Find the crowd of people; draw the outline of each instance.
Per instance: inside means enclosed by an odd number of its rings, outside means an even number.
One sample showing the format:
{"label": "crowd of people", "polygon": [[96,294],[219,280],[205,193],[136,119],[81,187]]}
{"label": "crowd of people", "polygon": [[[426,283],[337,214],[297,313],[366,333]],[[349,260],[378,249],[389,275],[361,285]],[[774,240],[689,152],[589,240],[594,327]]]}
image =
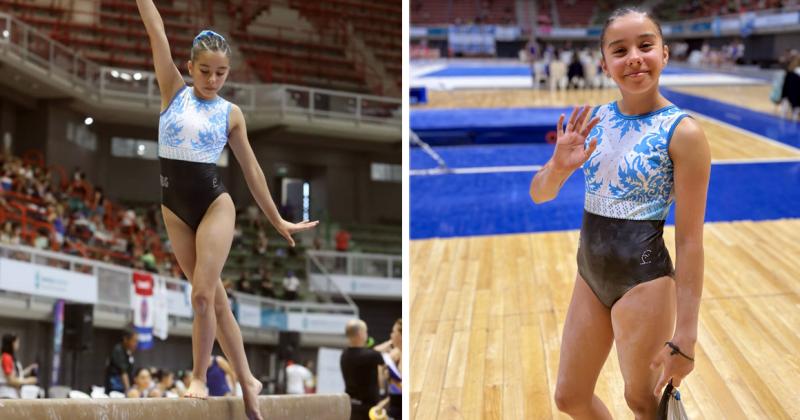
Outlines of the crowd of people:
{"label": "crowd of people", "polygon": [[[126,330],[120,342],[115,345],[107,361],[106,368],[105,392],[110,396],[133,398],[155,398],[164,397],[173,398],[182,397],[186,391],[192,379],[192,372],[190,368],[180,370],[176,373],[168,369],[153,367],[135,367],[135,359],[134,355],[138,342],[137,334],[132,330]],[[210,396],[224,396],[239,395],[236,376],[232,368],[225,358],[221,356],[213,356],[211,364],[207,372],[206,382],[208,387]]]}
{"label": "crowd of people", "polygon": [[[176,278],[186,278],[171,253],[169,241],[161,239],[164,229],[158,204],[136,210],[114,203],[107,199],[102,188],[95,187],[87,181],[84,171],[76,168],[68,180],[56,171],[46,168],[36,158],[24,159],[8,154],[1,154],[0,162],[0,244],[33,246],[38,249],[55,251],[134,268]],[[237,261],[242,270],[239,278],[227,279],[231,290],[279,299],[294,300],[299,299],[305,274],[289,268],[289,260],[298,257],[296,249],[283,247],[270,249],[261,214],[241,214],[243,220],[237,228],[237,234],[234,239],[234,248],[246,254]],[[259,232],[253,241],[242,233],[242,224],[249,224]],[[254,272],[246,269],[247,258],[256,258],[262,262]],[[314,247],[321,248],[321,241],[316,237]],[[281,278],[275,279],[275,272],[281,273]]]}
{"label": "crowd of people", "polygon": [[164,253],[154,227],[160,226],[155,207],[139,215],[134,210],[115,205],[107,199],[102,188],[95,188],[87,180],[84,172],[77,167],[68,180],[63,174],[45,167],[38,158],[24,159],[4,153],[0,157],[0,187],[2,191],[0,202],[3,224],[0,233],[0,242],[17,245],[27,245],[46,250],[52,250],[113,263],[128,265],[138,269],[177,275],[179,271],[168,255]]}
{"label": "crowd of people", "polygon": [[[545,82],[551,89],[584,88],[593,88],[608,87],[613,85],[610,79],[604,75],[600,67],[601,55],[598,48],[574,48],[569,43],[562,48],[558,48],[552,44],[548,43],[543,46],[535,41],[530,41],[519,53],[520,60],[529,63],[532,72],[534,87],[540,87]],[[714,67],[719,68],[741,63],[744,56],[745,46],[741,39],[737,39],[718,48],[713,48],[706,42],[698,49],[691,50],[688,43],[681,41],[670,42],[670,60],[683,61],[695,67]]]}

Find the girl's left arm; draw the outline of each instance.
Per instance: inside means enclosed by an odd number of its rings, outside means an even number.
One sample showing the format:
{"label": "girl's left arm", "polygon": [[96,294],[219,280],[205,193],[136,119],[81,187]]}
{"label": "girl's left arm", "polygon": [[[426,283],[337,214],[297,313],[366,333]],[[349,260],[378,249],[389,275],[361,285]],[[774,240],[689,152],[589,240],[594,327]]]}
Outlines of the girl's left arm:
{"label": "girl's left arm", "polygon": [[232,104],[230,116],[230,129],[228,143],[241,167],[248,187],[259,206],[268,219],[278,232],[288,241],[291,246],[295,245],[292,234],[313,228],[317,225],[319,221],[305,221],[298,223],[291,223],[282,218],[270,194],[264,174],[249,143],[247,136],[245,121],[243,114],[238,106]]}
{"label": "girl's left arm", "polygon": [[[705,136],[698,123],[692,118],[684,118],[675,129],[669,148],[669,153],[673,162],[676,211],[675,218],[676,268],[675,278],[677,305],[677,317],[675,333],[670,341],[686,355],[694,359],[694,349],[697,339],[699,308],[703,288],[704,258],[703,230],[711,161],[709,146]],[[685,357],[678,354],[670,355],[671,348],[664,346],[654,361],[654,368],[664,363],[664,370],[655,391],[656,395],[670,378],[675,386],[680,385],[681,380],[693,370],[695,364]]]}
{"label": "girl's left arm", "polygon": [[711,163],[710,151],[706,137],[696,121],[691,118],[684,118],[675,131],[670,148],[670,154],[673,160],[676,209],[675,226],[677,319],[674,343],[686,353],[693,355],[696,342],[699,308],[703,286],[704,260],[703,230]]}

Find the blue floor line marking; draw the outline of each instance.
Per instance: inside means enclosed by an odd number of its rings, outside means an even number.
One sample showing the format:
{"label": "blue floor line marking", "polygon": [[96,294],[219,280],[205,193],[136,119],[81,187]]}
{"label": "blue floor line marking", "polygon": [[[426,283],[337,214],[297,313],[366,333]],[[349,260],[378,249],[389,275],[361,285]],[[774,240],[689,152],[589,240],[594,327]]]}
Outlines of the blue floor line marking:
{"label": "blue floor line marking", "polygon": [[716,100],[662,88],[662,94],[669,100],[681,108],[687,109],[716,119],[737,127],[794,147],[800,147],[800,122],[787,120],[779,117],[726,103]]}
{"label": "blue floor line marking", "polygon": [[[528,190],[532,174],[521,172],[502,173],[423,176],[410,177],[410,238],[417,239],[522,233],[579,229],[583,210],[584,184],[582,173],[573,174],[566,182],[557,199],[537,206],[530,200]],[[785,218],[800,218],[800,162],[782,163],[713,165],[707,206],[706,221],[711,222],[747,220],[771,220]],[[674,207],[667,222],[674,223]]]}
{"label": "blue floor line marking", "polygon": [[[434,149],[446,163],[449,168],[459,168],[503,166],[541,165],[547,162],[552,155],[554,146],[546,143],[536,143],[534,144],[519,144],[498,146],[494,145],[488,145],[479,147],[473,146],[448,146],[434,147]],[[410,148],[410,170],[438,168],[436,161],[419,148]]]}

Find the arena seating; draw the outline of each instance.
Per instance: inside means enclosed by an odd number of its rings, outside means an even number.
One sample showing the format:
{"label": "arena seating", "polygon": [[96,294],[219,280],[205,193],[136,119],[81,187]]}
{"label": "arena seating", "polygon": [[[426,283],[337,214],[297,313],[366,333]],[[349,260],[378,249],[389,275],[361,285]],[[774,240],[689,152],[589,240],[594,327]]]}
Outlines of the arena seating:
{"label": "arena seating", "polygon": [[585,27],[589,25],[593,16],[597,2],[594,0],[568,0],[556,2],[559,20],[558,21],[561,27]]}
{"label": "arena seating", "polygon": [[[229,0],[225,8],[230,12],[231,18],[220,31],[225,33],[227,28],[234,39],[234,59],[231,80],[242,82],[288,83],[323,88],[381,95],[399,95],[401,76],[401,3],[392,6],[357,0],[332,0],[318,3],[291,1],[286,3],[312,25],[304,31],[292,28],[270,26],[267,34],[258,30],[260,14],[268,11],[272,2],[237,0]],[[118,0],[101,0],[94,10],[71,9],[69,2],[49,1],[32,2],[17,0],[0,0],[0,11],[13,14],[56,40],[80,51],[85,57],[102,65],[152,71],[152,56],[149,41],[135,3]],[[199,0],[159,1],[158,7],[164,22],[173,57],[181,72],[186,72],[184,63],[189,59],[189,48],[196,33],[214,23],[214,14],[206,10],[206,3]],[[236,60],[236,52],[241,52],[244,60]]]}
{"label": "arena seating", "polygon": [[516,24],[515,2],[511,0],[453,0],[433,1],[411,0],[411,14],[412,24],[432,24],[461,23],[508,24]]}
{"label": "arena seating", "polygon": [[[133,208],[106,200],[102,217],[98,216],[89,199],[96,188],[90,182],[81,181],[79,187],[67,181],[66,170],[56,165],[49,168],[56,186],[52,192],[55,198],[65,203],[65,211],[61,222],[67,230],[63,244],[55,240],[55,226],[49,215],[53,207],[52,202],[41,197],[23,193],[28,184],[17,180],[0,193],[0,226],[8,221],[21,228],[19,243],[32,246],[40,232],[45,231],[49,241],[48,249],[126,266],[139,267],[140,256],[148,247],[155,257],[158,271],[163,274],[181,277],[177,262],[170,250],[165,248],[168,238],[161,223],[157,204],[145,207]],[[246,273],[255,288],[263,280],[257,276],[261,268],[267,271],[273,283],[276,297],[283,297],[282,280],[291,270],[299,279],[307,279],[305,254],[306,246],[299,240],[295,248],[290,248],[284,239],[269,225],[261,214],[255,223],[243,215],[237,218],[237,228],[242,234],[234,243],[222,274],[223,280],[229,280],[235,289],[239,289],[237,282]],[[399,226],[350,223],[339,226],[351,233],[351,252],[401,255],[401,230]],[[20,165],[26,171],[44,171],[42,155],[33,152],[22,159],[8,156],[4,161]],[[255,252],[259,230],[267,233],[268,243],[266,254],[260,255]],[[301,281],[300,300],[316,300],[315,295],[308,290],[308,283]],[[108,235],[95,235],[89,224],[101,225]]]}

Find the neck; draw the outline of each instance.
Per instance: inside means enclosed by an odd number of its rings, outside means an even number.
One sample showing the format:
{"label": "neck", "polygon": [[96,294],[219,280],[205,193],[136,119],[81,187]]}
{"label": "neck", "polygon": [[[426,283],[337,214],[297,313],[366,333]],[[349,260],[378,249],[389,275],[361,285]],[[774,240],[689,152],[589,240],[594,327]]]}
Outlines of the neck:
{"label": "neck", "polygon": [[638,93],[630,93],[622,92],[622,99],[618,103],[618,108],[623,114],[630,115],[636,115],[645,114],[651,112],[668,105],[670,103],[659,93],[657,84],[651,89]]}
{"label": "neck", "polygon": [[215,98],[213,97],[209,98],[204,96],[197,90],[196,86],[192,86],[192,89],[194,94],[196,98],[199,98],[205,100],[211,100]]}

